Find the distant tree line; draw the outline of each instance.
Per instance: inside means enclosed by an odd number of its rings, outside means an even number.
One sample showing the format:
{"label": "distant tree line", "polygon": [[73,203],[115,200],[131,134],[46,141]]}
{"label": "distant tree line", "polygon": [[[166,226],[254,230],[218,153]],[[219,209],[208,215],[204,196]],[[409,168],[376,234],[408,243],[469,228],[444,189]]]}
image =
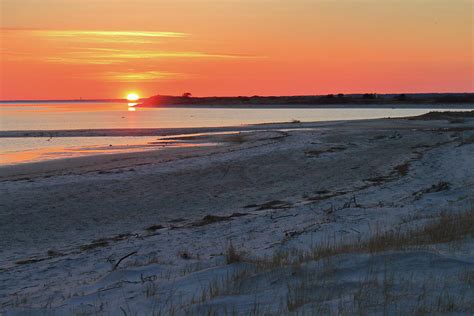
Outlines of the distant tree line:
{"label": "distant tree line", "polygon": [[405,103],[416,104],[457,103],[474,103],[474,93],[458,94],[379,94],[375,93],[353,94],[346,94],[340,93],[336,94],[300,96],[260,96],[256,95],[252,96],[220,97],[193,97],[191,92],[186,92],[179,96],[168,96],[158,95],[151,97],[144,101],[142,105],[149,106],[164,104],[169,105],[190,105],[194,104],[207,105],[237,105],[241,104],[270,105],[313,105],[336,104],[399,104]]}

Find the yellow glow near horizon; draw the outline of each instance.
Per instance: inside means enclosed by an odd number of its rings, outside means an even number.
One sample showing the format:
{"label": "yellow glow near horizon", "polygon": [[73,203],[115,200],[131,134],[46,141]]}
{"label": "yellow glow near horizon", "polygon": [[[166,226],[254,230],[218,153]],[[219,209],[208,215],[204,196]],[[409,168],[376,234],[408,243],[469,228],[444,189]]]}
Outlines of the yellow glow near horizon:
{"label": "yellow glow near horizon", "polygon": [[140,98],[138,94],[134,93],[129,93],[127,96],[127,100],[130,101],[136,101],[140,99],[138,98]]}

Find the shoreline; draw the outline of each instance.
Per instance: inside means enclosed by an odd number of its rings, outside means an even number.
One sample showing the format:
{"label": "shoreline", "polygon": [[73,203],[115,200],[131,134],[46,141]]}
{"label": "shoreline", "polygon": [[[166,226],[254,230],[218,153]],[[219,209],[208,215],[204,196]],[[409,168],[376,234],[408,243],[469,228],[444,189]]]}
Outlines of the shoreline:
{"label": "shoreline", "polygon": [[469,109],[474,109],[474,103],[470,102],[462,103],[436,103],[418,104],[414,103],[400,104],[381,103],[369,104],[356,104],[358,103],[350,104],[269,104],[239,104],[235,103],[225,104],[210,104],[207,102],[202,103],[162,105],[155,105],[139,104],[134,107],[141,108],[206,108],[213,109],[217,108],[224,109],[442,109],[446,110]]}
{"label": "shoreline", "polygon": [[[0,131],[0,138],[31,137],[87,137],[128,136],[161,136],[163,137],[170,136],[196,134],[203,134],[246,131],[255,131],[264,130],[269,128],[273,129],[280,128],[305,128],[312,127],[316,125],[323,125],[327,124],[331,125],[346,122],[345,120],[336,120],[334,121],[308,122],[301,122],[297,123],[291,122],[282,122],[254,124],[230,126],[214,127],[155,128],[122,128],[100,129],[83,129],[61,130],[22,130]],[[374,119],[351,120],[358,121],[375,120]]]}
{"label": "shoreline", "polygon": [[348,108],[352,107],[381,106],[402,107],[411,106],[414,104],[423,106],[429,104],[435,105],[446,104],[465,104],[474,103],[474,93],[446,94],[379,94],[375,93],[353,94],[340,94],[314,95],[270,96],[260,96],[256,95],[252,96],[206,97],[195,97],[190,94],[186,94],[181,96],[159,95],[152,96],[143,100],[139,105],[144,106],[177,105],[211,105],[218,106],[227,105],[235,107],[242,106],[282,106],[286,107],[291,106],[307,106],[316,108],[321,107],[341,107]]}
{"label": "shoreline", "polygon": [[[463,92],[430,92],[408,93],[401,92],[395,93],[352,93],[322,94],[310,95],[306,94],[298,95],[264,95],[260,96],[256,95],[252,96],[233,95],[223,96],[184,96],[158,95],[140,98],[137,102],[149,102],[155,99],[161,99],[172,101],[175,105],[182,101],[182,105],[203,103],[205,106],[205,100],[221,103],[232,106],[237,106],[249,101],[256,101],[266,105],[273,102],[286,106],[285,102],[292,101],[288,106],[299,106],[298,101],[304,106],[311,102],[317,106],[329,106],[342,104],[350,106],[364,103],[372,104],[376,101],[386,104],[402,105],[409,104],[422,104],[461,103],[474,102],[474,93],[465,91]],[[118,102],[127,103],[131,100],[120,98],[92,98],[88,99],[78,98],[74,99],[50,99],[36,100],[20,99],[0,100],[0,105],[4,104],[25,103],[65,103]]]}
{"label": "shoreline", "polygon": [[[69,137],[157,137],[158,141],[174,140],[178,146],[166,146],[152,149],[112,153],[102,153],[71,157],[60,158],[10,164],[0,165],[0,182],[16,173],[19,179],[33,177],[40,170],[47,173],[59,169],[64,171],[70,168],[82,168],[95,170],[96,165],[110,165],[110,169],[122,167],[127,164],[116,163],[122,159],[127,161],[131,159],[139,161],[134,164],[145,164],[163,154],[170,154],[170,156],[183,152],[185,156],[190,152],[210,152],[219,151],[222,145],[227,146],[232,145],[234,134],[255,134],[267,132],[274,132],[316,130],[333,130],[341,127],[347,129],[371,126],[374,131],[387,128],[410,129],[415,125],[422,129],[426,127],[433,128],[445,126],[446,118],[434,121],[416,117],[368,119],[313,122],[282,122],[223,127],[172,128],[116,129],[92,129],[70,130],[40,131],[0,131],[0,138],[18,138],[31,137],[35,138],[52,137],[56,138]],[[185,141],[193,146],[179,147],[180,141]],[[461,112],[450,112],[456,115]],[[218,146],[211,146],[207,144],[215,144]],[[411,123],[414,119],[416,124]],[[474,112],[470,112],[471,117]]]}

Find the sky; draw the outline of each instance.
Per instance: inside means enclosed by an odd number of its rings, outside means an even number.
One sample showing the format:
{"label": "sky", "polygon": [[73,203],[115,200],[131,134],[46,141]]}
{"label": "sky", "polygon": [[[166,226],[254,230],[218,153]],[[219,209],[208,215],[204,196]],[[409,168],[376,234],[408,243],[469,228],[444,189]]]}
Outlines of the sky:
{"label": "sky", "polygon": [[1,20],[0,55],[0,99],[120,98],[133,91],[144,97],[157,94],[174,95],[190,92],[195,96],[272,95],[306,95],[336,93],[366,93],[474,92],[473,81],[473,0],[193,0],[0,0]]}

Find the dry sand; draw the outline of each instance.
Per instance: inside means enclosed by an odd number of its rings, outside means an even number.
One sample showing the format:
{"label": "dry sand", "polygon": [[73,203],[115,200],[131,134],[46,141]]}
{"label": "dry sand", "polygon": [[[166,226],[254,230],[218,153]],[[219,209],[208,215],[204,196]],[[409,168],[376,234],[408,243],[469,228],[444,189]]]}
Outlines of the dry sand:
{"label": "dry sand", "polygon": [[[461,212],[471,209],[474,201],[474,122],[471,118],[460,122],[394,119],[345,122],[282,124],[249,127],[242,133],[193,136],[193,140],[221,143],[214,147],[175,148],[158,151],[78,158],[0,168],[1,193],[0,228],[0,311],[19,312],[23,311],[69,313],[149,314],[174,310],[179,314],[190,312],[201,314],[209,310],[248,313],[258,299],[260,310],[284,314],[289,311],[285,272],[273,272],[274,282],[258,274],[243,283],[243,290],[223,291],[201,298],[213,280],[227,280],[242,264],[226,265],[224,255],[230,243],[250,257],[270,256],[283,249],[306,249],[330,236],[352,241],[367,238],[374,229],[387,230],[414,223],[444,211]],[[436,265],[437,260],[454,260],[449,269],[472,271],[474,259],[471,241],[455,254],[449,253],[445,258],[440,250],[426,254],[416,252],[394,258],[425,263],[413,269],[414,274]],[[336,268],[346,266],[358,276],[368,257],[361,254],[335,262]],[[342,297],[328,297],[324,304],[336,309],[348,299],[343,292]],[[334,274],[333,285],[344,286],[346,274]],[[461,311],[468,311],[473,301],[469,298],[459,303]],[[296,307],[295,311],[314,311],[309,301]],[[450,184],[440,190],[426,190],[441,182]],[[114,268],[114,263],[127,254],[132,254]],[[404,271],[404,262],[395,265]],[[263,288],[252,292],[252,286]]]}

